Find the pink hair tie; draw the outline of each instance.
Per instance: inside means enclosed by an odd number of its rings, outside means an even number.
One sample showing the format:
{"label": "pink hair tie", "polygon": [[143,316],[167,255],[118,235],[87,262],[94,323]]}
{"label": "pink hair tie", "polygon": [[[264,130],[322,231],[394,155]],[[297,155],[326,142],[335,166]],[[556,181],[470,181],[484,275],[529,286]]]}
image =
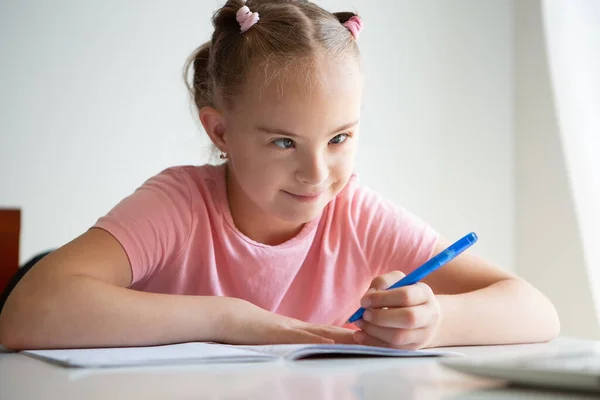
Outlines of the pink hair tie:
{"label": "pink hair tie", "polygon": [[[241,32],[244,33],[251,27],[258,22],[259,18],[259,14],[256,12],[251,12],[247,6],[243,6],[236,12],[236,18],[241,28]],[[247,0],[243,0],[244,4]]]}
{"label": "pink hair tie", "polygon": [[344,21],[343,26],[347,28],[350,32],[356,41],[357,41],[363,28],[363,23],[360,17],[356,16],[353,16],[345,22]]}

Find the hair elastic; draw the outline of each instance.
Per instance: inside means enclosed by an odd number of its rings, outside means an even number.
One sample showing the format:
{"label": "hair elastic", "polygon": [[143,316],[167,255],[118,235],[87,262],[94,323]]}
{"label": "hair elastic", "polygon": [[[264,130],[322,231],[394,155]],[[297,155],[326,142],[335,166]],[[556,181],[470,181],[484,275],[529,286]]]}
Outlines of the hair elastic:
{"label": "hair elastic", "polygon": [[[242,34],[247,31],[247,30],[259,21],[259,14],[256,12],[251,12],[249,8],[244,5],[238,10],[236,14],[236,18],[240,26]],[[247,0],[243,0],[244,4]]]}
{"label": "hair elastic", "polygon": [[350,32],[356,41],[358,39],[363,28],[363,24],[362,19],[358,16],[353,16],[345,22],[344,21],[343,26],[346,27]]}

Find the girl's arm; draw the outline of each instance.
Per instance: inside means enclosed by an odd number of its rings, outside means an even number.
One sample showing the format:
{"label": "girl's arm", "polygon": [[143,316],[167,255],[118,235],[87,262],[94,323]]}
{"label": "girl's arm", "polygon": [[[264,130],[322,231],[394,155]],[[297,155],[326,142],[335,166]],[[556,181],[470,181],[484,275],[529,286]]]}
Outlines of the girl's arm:
{"label": "girl's arm", "polygon": [[[451,345],[519,343],[546,341],[556,337],[560,330],[560,322],[555,308],[548,298],[530,284],[466,251],[450,263],[424,279],[424,283],[428,284],[436,295],[441,311],[440,325],[430,346],[447,346]],[[441,238],[436,245],[435,255],[452,243]]]}
{"label": "girl's arm", "polygon": [[[419,348],[461,345],[483,345],[538,342],[550,340],[558,335],[560,326],[556,311],[551,302],[539,291],[521,279],[488,263],[475,255],[466,252],[418,283],[400,288],[385,290],[405,275],[399,271],[393,271],[375,278],[372,282],[370,291],[362,298],[361,303],[367,310],[356,324],[361,330],[355,333],[355,339],[362,344],[415,349]],[[442,238],[437,244],[433,254],[438,254],[451,243]]]}
{"label": "girl's arm", "polygon": [[349,343],[352,339],[351,331],[340,328],[317,326],[274,314],[239,299],[225,297],[172,295],[148,293],[127,289],[132,278],[130,265],[126,253],[114,237],[102,229],[91,229],[73,241],[45,257],[26,274],[10,295],[0,315],[0,343],[7,348],[14,349],[133,346],[196,341],[213,341],[239,344],[290,343],[330,343],[332,340]]}

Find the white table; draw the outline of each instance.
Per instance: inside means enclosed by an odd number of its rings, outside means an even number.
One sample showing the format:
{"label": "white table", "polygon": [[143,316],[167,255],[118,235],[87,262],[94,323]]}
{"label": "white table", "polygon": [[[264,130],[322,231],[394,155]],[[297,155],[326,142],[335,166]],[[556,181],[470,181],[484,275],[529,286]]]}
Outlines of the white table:
{"label": "white table", "polygon": [[[293,362],[286,361],[263,363],[104,369],[65,369],[16,353],[2,353],[0,357],[0,399],[104,399],[262,399],[306,399],[351,400],[384,399],[406,400],[453,399],[576,399],[597,398],[590,395],[582,395],[508,387],[502,382],[475,378],[441,367],[435,358],[392,359],[382,358],[347,358],[302,360]],[[485,356],[503,356],[562,351],[591,346],[593,342],[567,338],[560,338],[549,343],[526,345],[504,346],[458,347],[450,349],[472,357]]]}

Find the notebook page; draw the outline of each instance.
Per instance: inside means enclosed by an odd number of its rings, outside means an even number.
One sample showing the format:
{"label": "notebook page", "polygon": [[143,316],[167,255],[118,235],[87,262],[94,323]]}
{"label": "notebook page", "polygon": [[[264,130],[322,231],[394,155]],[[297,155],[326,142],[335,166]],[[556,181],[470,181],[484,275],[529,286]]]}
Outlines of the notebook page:
{"label": "notebook page", "polygon": [[462,356],[462,354],[454,352],[448,351],[431,350],[427,349],[423,350],[404,350],[370,346],[333,344],[334,345],[322,344],[310,344],[306,345],[284,344],[279,345],[265,345],[243,346],[234,346],[237,348],[242,348],[277,355],[284,358],[292,360],[318,355],[339,355],[343,354],[358,355],[366,355],[392,357],[420,357],[443,356]]}
{"label": "notebook page", "polygon": [[242,362],[267,361],[278,358],[268,354],[262,354],[246,349],[233,346],[225,346],[218,344],[193,342],[179,344],[143,347],[80,349],[50,350],[34,350],[22,351],[22,353],[66,366],[79,367],[109,367],[155,365],[170,364],[195,363]]}

